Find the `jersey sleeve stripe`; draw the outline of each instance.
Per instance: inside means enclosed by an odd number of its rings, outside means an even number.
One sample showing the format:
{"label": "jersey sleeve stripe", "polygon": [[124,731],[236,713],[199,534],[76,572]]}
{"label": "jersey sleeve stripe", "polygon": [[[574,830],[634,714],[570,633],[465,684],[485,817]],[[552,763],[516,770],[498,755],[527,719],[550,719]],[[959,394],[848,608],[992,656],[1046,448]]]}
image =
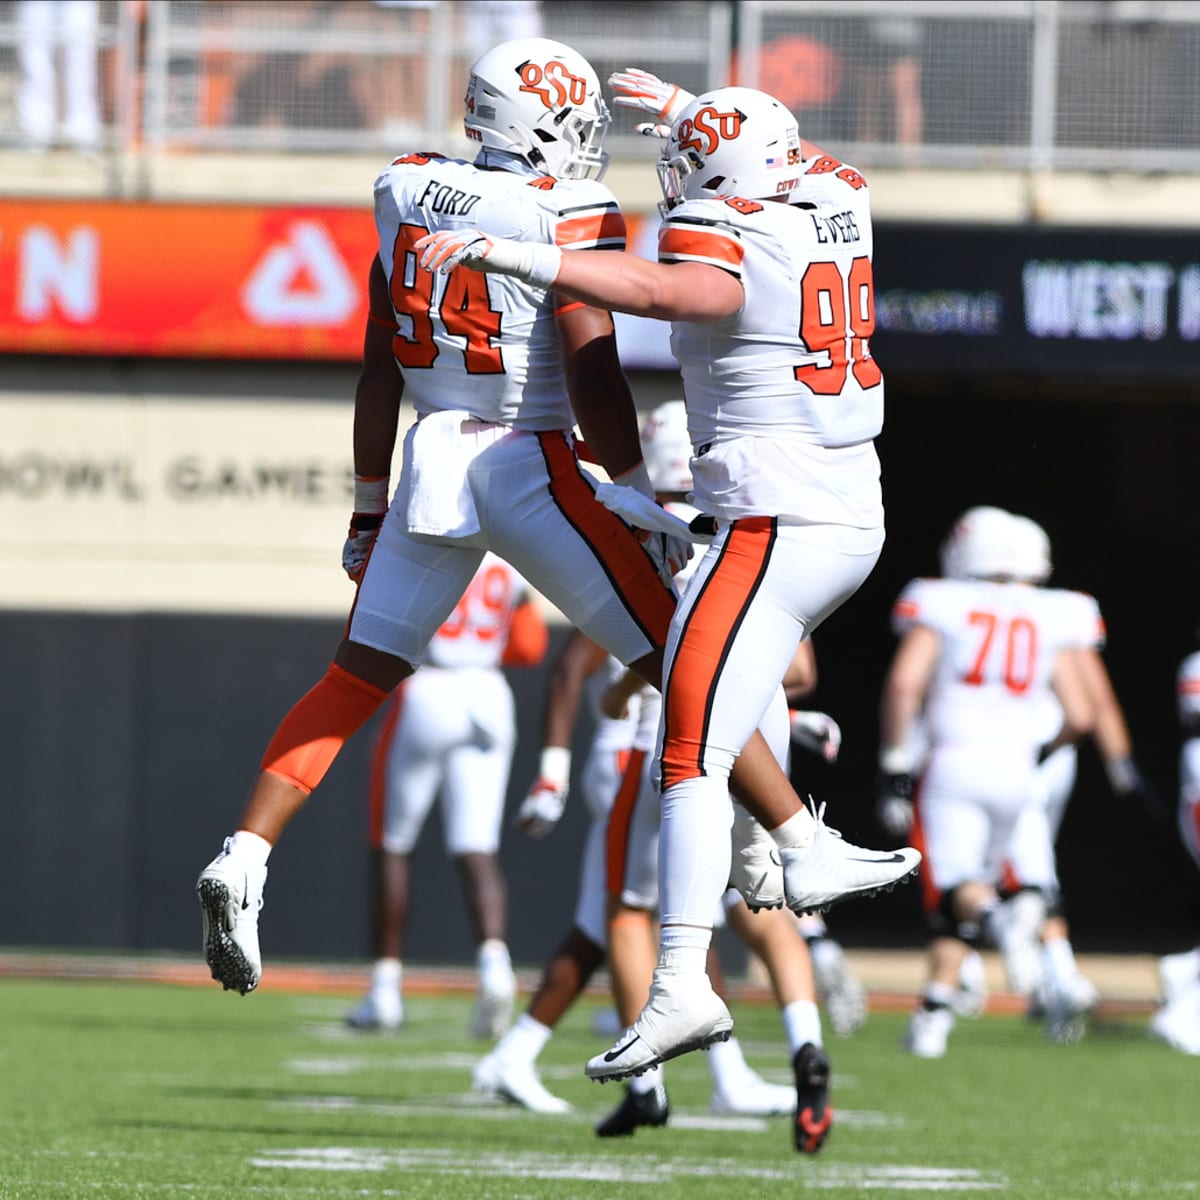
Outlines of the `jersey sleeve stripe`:
{"label": "jersey sleeve stripe", "polygon": [[626,226],[622,213],[610,207],[605,209],[595,208],[581,212],[560,221],[557,226],[555,236],[557,246],[566,249],[585,249],[596,248],[624,250],[626,238]]}
{"label": "jersey sleeve stripe", "polygon": [[699,261],[739,273],[744,255],[744,248],[737,241],[718,233],[693,228],[683,228],[666,225],[660,233],[658,251],[659,262]]}

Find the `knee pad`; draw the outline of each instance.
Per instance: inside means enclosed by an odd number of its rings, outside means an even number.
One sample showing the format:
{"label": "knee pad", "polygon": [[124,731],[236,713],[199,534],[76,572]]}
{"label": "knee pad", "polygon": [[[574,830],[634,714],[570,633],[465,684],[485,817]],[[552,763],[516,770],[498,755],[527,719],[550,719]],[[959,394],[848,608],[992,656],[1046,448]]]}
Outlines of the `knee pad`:
{"label": "knee pad", "polygon": [[955,913],[958,887],[953,887],[943,892],[936,907],[927,913],[927,924],[935,936],[956,938],[972,948],[976,948],[982,942],[984,933],[982,919],[985,914],[981,913],[979,917],[969,920],[961,920]]}

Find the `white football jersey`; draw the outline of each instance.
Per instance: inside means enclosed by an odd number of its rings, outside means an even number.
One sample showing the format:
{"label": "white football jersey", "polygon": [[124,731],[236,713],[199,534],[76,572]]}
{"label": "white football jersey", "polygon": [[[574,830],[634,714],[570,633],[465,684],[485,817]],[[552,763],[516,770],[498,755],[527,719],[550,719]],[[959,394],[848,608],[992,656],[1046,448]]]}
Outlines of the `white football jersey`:
{"label": "white football jersey", "polygon": [[919,579],[908,584],[893,608],[893,626],[900,635],[919,624],[938,633],[942,649],[925,701],[924,720],[933,745],[969,743],[1011,747],[1014,752],[1032,753],[1057,731],[1046,729],[1047,697],[1054,698],[1049,684],[1060,650],[1094,646],[1103,633],[1095,600],[1081,593],[1014,583],[945,579]]}
{"label": "white football jersey", "polygon": [[456,228],[477,228],[503,238],[556,244],[569,249],[625,249],[625,224],[612,193],[596,180],[554,180],[514,161],[512,169],[486,169],[467,162],[424,153],[398,157],[376,180],[374,192],[380,261],[387,275],[397,327],[393,350],[405,380],[405,395],[421,415],[438,410],[466,410],[477,418],[535,431],[571,428],[573,424],[554,323],[554,295],[508,276],[488,275],[460,267],[445,275],[419,270],[413,244],[427,233]]}
{"label": "white football jersey", "polygon": [[672,349],[681,366],[694,458],[695,499],[700,510],[732,518],[753,514],[794,515],[810,521],[867,527],[882,520],[877,460],[872,443],[883,421],[883,378],[868,345],[874,329],[871,221],[866,183],[855,170],[826,157],[814,162],[815,175],[785,203],[726,197],[685,201],[670,211],[660,229],[658,257],[661,263],[700,262],[725,269],[743,284],[746,302],[734,317],[714,323],[673,322]]}
{"label": "white football jersey", "polygon": [[450,616],[439,629],[429,644],[426,661],[432,666],[446,668],[494,668],[499,666],[506,646],[514,610],[526,597],[528,585],[519,573],[505,561],[490,552],[485,555],[478,570]]}
{"label": "white football jersey", "polygon": [[1183,720],[1200,716],[1200,652],[1187,656],[1182,662],[1178,670],[1176,683],[1177,703],[1179,716]]}

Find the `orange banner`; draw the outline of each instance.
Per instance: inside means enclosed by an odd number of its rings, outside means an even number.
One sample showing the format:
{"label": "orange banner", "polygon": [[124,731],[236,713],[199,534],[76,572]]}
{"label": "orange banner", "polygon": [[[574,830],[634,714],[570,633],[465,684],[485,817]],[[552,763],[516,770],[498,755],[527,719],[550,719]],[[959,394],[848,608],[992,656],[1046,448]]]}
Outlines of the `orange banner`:
{"label": "orange banner", "polygon": [[361,354],[369,263],[378,246],[370,209],[196,205],[0,199],[0,352],[31,353],[355,360]]}

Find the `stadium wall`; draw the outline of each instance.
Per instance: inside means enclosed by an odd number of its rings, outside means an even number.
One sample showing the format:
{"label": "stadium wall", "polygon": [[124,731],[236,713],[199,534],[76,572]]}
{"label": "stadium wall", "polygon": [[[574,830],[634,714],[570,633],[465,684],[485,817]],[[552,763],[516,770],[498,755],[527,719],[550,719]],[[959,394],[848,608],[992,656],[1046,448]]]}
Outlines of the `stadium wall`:
{"label": "stadium wall", "polygon": [[[198,936],[192,880],[235,820],[264,744],[282,713],[323,667],[339,635],[350,588],[336,564],[343,530],[354,363],[10,355],[0,370],[0,639],[7,667],[0,709],[9,798],[3,809],[12,898],[0,916],[0,944],[194,950]],[[888,419],[881,443],[890,538],[871,580],[816,636],[822,682],[812,704],[837,716],[846,734],[839,767],[797,766],[796,784],[829,802],[829,817],[852,838],[883,844],[871,818],[878,694],[894,642],[887,625],[891,601],[911,576],[936,572],[936,544],[964,507],[991,502],[1029,513],[1047,527],[1055,547],[1055,582],[1096,593],[1109,624],[1108,665],[1128,713],[1140,762],[1171,810],[1177,785],[1173,671],[1200,635],[1200,518],[1194,498],[1200,391],[1194,379],[1196,236],[881,226],[877,232],[880,329],[871,343],[888,376]],[[1084,749],[1079,786],[1061,837],[1061,865],[1076,939],[1082,949],[1164,950],[1193,940],[1197,878],[1169,818],[1155,822],[1112,799],[1093,750]],[[370,730],[356,738],[273,859],[264,937],[268,955],[351,959],[369,954],[365,786]],[[512,889],[512,946],[519,962],[540,963],[569,919],[584,814],[575,804],[550,842],[532,842],[510,831],[503,847]],[[411,958],[467,961],[470,939],[433,817],[416,856]],[[837,931],[850,945],[917,944],[924,938],[915,888],[839,911]],[[523,736],[510,787],[510,812],[534,773],[545,669],[513,673]],[[643,410],[679,393],[671,372],[632,373]]]}

